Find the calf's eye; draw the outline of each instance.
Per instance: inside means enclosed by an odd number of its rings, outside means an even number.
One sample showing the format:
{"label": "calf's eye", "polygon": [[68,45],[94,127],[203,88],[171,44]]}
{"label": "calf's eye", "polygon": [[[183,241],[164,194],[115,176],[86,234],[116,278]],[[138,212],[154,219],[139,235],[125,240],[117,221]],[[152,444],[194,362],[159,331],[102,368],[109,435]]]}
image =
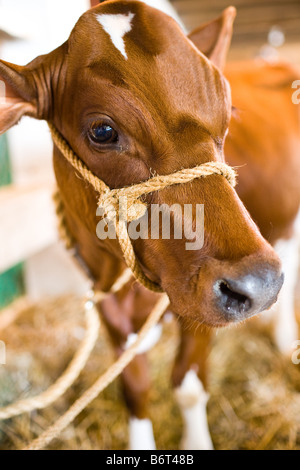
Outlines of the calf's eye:
{"label": "calf's eye", "polygon": [[118,140],[118,134],[116,130],[111,127],[111,125],[104,121],[95,121],[91,126],[88,132],[89,134],[90,139],[94,142],[98,144],[105,144],[116,143]]}

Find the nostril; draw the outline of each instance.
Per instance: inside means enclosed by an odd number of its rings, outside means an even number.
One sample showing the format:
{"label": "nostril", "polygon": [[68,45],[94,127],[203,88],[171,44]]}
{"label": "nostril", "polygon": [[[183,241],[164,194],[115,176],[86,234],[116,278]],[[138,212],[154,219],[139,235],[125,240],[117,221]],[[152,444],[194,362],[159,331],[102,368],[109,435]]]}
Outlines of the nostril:
{"label": "nostril", "polygon": [[223,307],[228,314],[244,314],[251,310],[252,304],[251,299],[247,296],[239,292],[232,287],[228,281],[223,280],[219,282],[218,289],[218,295],[221,299]]}
{"label": "nostril", "polygon": [[214,287],[218,309],[222,312],[228,322],[237,322],[261,312],[271,307],[276,300],[283,283],[283,276],[276,271],[269,269],[260,272],[255,275],[251,274],[233,279],[223,278],[215,282]]}

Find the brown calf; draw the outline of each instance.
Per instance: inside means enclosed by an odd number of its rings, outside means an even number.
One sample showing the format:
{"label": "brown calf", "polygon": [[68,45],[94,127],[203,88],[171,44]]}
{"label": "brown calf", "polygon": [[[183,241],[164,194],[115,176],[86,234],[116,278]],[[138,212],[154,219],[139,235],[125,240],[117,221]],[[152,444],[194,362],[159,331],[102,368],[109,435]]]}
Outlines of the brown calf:
{"label": "brown calf", "polygon": [[[56,127],[88,167],[112,188],[119,188],[146,180],[154,173],[163,175],[211,161],[223,161],[225,140],[231,116],[231,99],[229,86],[221,71],[229,45],[235,11],[231,8],[218,20],[197,30],[187,38],[178,25],[168,16],[137,1],[107,1],[83,15],[66,43],[46,56],[39,57],[25,67],[0,62],[0,76],[5,85],[5,96],[0,102],[0,131],[4,132],[25,114],[48,121]],[[190,251],[186,250],[186,239],[139,239],[132,242],[143,272],[166,291],[170,298],[172,311],[179,315],[182,332],[182,343],[174,369],[173,380],[186,421],[186,448],[212,448],[205,420],[205,359],[210,335],[208,327],[223,326],[246,319],[268,308],[275,302],[283,281],[279,258],[260,233],[235,191],[223,177],[215,175],[184,185],[180,185],[154,193],[145,199],[149,206],[149,228],[151,223],[152,204],[205,205],[205,234],[203,248]],[[54,164],[57,180],[66,211],[67,222],[76,242],[77,251],[88,267],[98,289],[108,290],[125,267],[117,240],[101,240],[96,236],[97,216],[97,196],[89,184],[78,177],[55,146]],[[102,302],[101,309],[118,355],[125,348],[129,335],[139,330],[155,301],[155,295],[130,282],[120,293]],[[146,406],[149,384],[146,355],[144,350],[123,373],[125,396],[133,417],[131,421],[131,448],[152,448],[154,443]],[[201,334],[185,327],[203,324]],[[176,225],[176,216],[171,212],[171,227]],[[197,223],[194,210],[193,225]]]}
{"label": "brown calf", "polygon": [[239,182],[236,190],[264,236],[275,248],[282,260],[285,281],[277,307],[277,317],[275,325],[275,340],[282,353],[290,353],[293,342],[298,338],[298,330],[294,310],[294,295],[298,272],[299,240],[299,219],[298,215],[300,206],[300,143],[299,106],[292,101],[293,90],[292,85],[300,76],[300,69],[285,63],[268,64],[262,60],[257,60],[246,63],[230,64],[226,70],[226,75],[230,82],[232,89],[233,103],[236,109],[232,117],[229,135],[226,141],[225,149],[226,159],[230,164],[239,166]]}

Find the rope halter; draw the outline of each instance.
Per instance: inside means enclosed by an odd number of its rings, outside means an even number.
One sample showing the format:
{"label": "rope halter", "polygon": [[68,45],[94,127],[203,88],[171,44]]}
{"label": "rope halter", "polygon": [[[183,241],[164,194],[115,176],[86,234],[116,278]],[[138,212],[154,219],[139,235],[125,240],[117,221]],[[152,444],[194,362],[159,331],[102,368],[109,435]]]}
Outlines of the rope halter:
{"label": "rope halter", "polygon": [[[189,183],[195,179],[202,178],[212,175],[219,175],[225,177],[233,188],[236,184],[236,173],[234,169],[226,164],[221,162],[208,162],[195,167],[191,169],[184,169],[169,175],[159,175],[151,178],[144,182],[127,187],[116,189],[110,189],[102,180],[92,173],[79,157],[75,154],[66,141],[53,125],[49,124],[50,129],[54,143],[66,159],[71,165],[81,176],[84,180],[89,182],[96,192],[99,193],[98,206],[104,209],[104,215],[110,220],[114,222],[116,232],[123,254],[126,264],[131,270],[136,279],[149,289],[158,292],[163,292],[159,285],[158,285],[145,276],[136,258],[130,238],[127,229],[127,223],[136,220],[144,215],[147,210],[147,204],[139,199],[142,196],[175,185]],[[127,208],[127,213],[126,218],[119,218],[119,205],[122,197],[126,198]]]}

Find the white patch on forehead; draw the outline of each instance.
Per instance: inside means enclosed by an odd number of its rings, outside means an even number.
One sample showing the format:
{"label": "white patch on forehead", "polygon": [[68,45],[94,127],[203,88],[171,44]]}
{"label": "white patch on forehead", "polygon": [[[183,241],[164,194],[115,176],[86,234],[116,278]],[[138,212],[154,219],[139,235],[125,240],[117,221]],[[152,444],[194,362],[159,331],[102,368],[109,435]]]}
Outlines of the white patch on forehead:
{"label": "white patch on forehead", "polygon": [[123,14],[108,14],[96,15],[98,21],[101,25],[105,31],[110,37],[114,45],[122,54],[127,61],[128,58],[125,48],[124,35],[131,31],[132,27],[131,23],[133,18],[135,15],[130,12],[127,15]]}

